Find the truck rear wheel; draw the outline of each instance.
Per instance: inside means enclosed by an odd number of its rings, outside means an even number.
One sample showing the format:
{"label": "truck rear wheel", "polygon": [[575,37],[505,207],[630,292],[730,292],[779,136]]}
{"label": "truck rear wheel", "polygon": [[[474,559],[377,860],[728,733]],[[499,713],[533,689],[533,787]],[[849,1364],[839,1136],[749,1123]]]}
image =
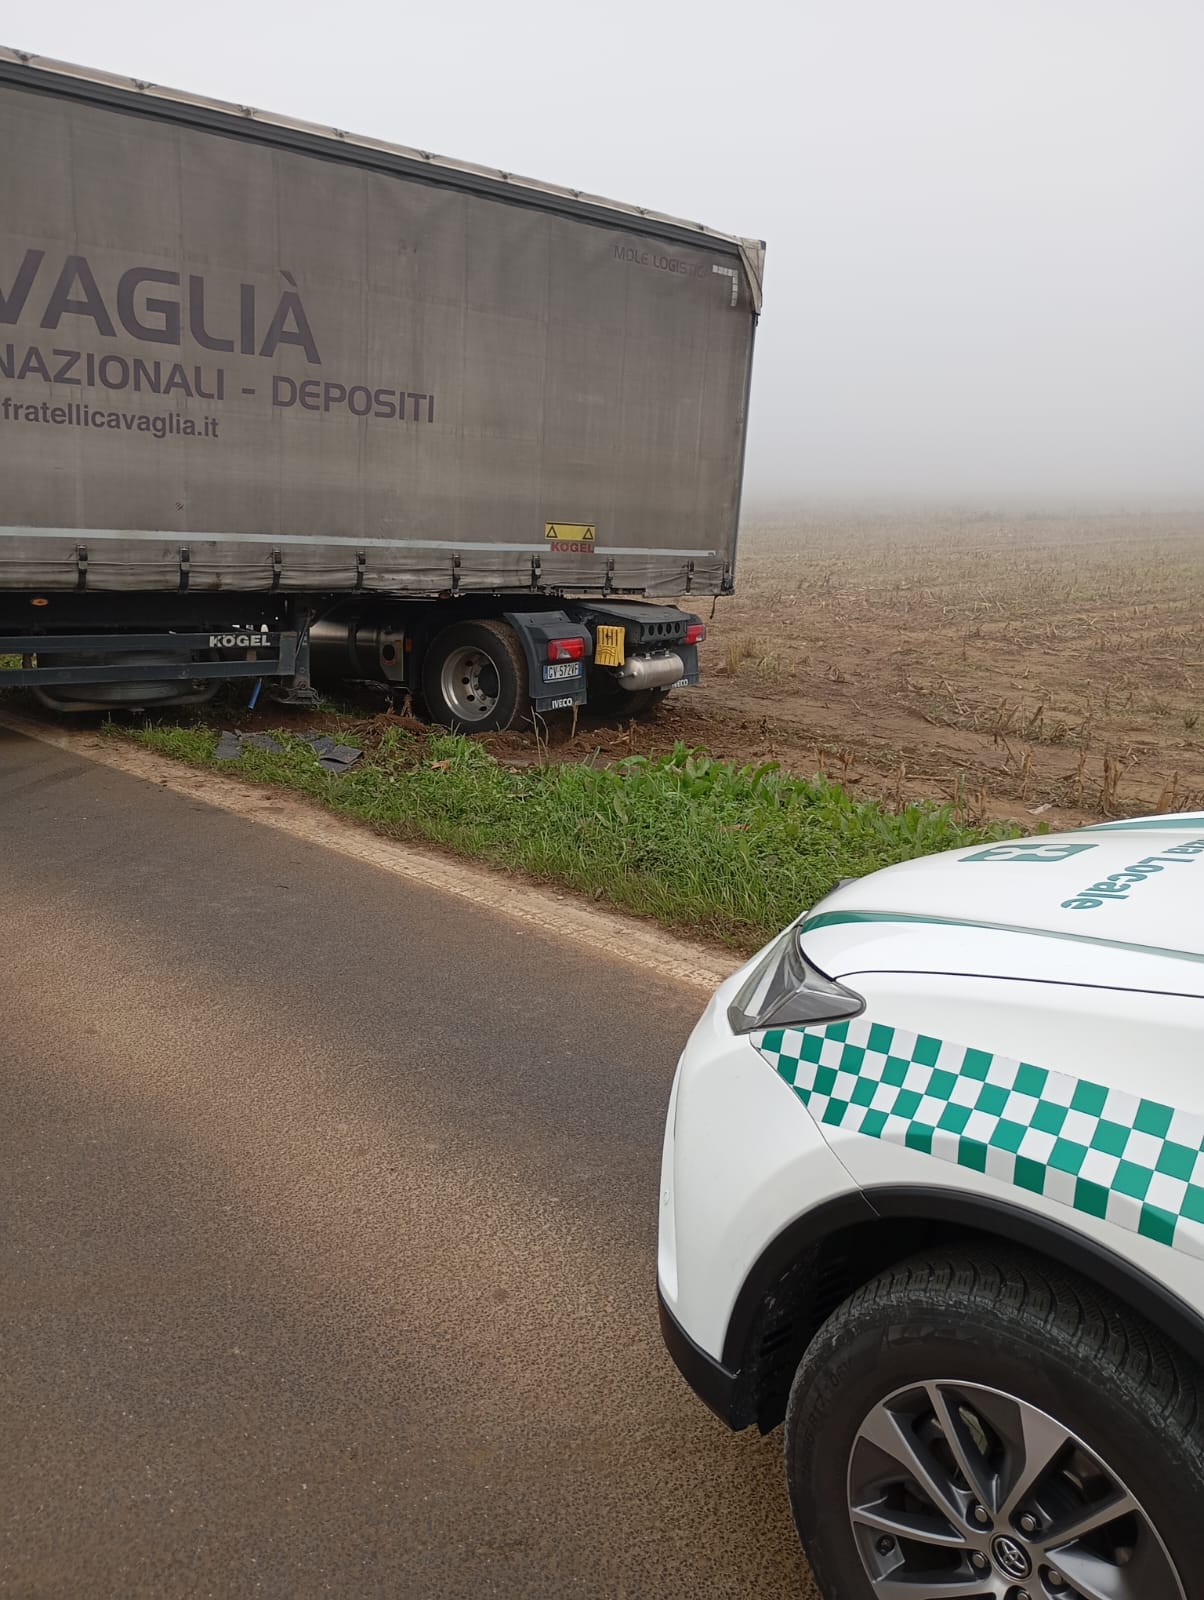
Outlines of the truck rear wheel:
{"label": "truck rear wheel", "polygon": [[455,624],[437,635],[426,649],[421,675],[424,700],[433,721],[454,731],[472,733],[504,730],[529,712],[528,668],[523,649],[512,627],[501,621],[483,620]]}
{"label": "truck rear wheel", "polygon": [[671,692],[667,687],[623,692],[623,699],[618,708],[622,712],[633,717],[644,718],[653,716]]}
{"label": "truck rear wheel", "polygon": [[605,669],[595,669],[589,676],[587,706],[605,716],[640,717],[653,714],[667,698],[670,690],[666,688],[627,690]]}

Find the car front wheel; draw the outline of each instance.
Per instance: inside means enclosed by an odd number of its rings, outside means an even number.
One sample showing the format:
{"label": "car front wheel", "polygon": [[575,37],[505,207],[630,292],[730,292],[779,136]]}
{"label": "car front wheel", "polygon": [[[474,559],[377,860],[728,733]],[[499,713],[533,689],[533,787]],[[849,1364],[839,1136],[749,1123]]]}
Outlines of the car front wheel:
{"label": "car front wheel", "polygon": [[1193,1600],[1204,1564],[1204,1385],[1196,1368],[1152,1330],[1086,1282],[1028,1255],[984,1252],[913,1258],[862,1287],[828,1319],[803,1357],[790,1394],[785,1433],[787,1476],[795,1520],[825,1600]]}

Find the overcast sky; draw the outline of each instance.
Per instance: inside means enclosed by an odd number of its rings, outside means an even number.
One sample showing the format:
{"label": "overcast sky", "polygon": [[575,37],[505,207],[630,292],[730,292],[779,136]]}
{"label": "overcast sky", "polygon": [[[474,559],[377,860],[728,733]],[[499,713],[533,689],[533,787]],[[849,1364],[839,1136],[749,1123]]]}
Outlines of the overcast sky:
{"label": "overcast sky", "polygon": [[747,486],[750,497],[913,494],[986,499],[1009,495],[1204,501],[1204,93],[1204,7],[1196,0],[646,0],[444,0],[438,5],[208,0],[204,6],[65,0],[38,10],[0,0],[0,39],[20,48],[335,125],[617,197],[768,240],[766,296],[757,354]]}

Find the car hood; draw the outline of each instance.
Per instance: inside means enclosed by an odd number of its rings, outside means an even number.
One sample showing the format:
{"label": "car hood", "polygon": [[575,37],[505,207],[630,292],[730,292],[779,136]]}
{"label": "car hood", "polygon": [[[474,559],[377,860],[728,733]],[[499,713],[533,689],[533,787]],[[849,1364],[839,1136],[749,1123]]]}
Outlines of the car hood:
{"label": "car hood", "polygon": [[833,977],[859,970],[916,970],[958,972],[1204,993],[1204,814],[1148,818],[950,852],[897,865],[840,888],[802,920],[801,929],[808,958]]}

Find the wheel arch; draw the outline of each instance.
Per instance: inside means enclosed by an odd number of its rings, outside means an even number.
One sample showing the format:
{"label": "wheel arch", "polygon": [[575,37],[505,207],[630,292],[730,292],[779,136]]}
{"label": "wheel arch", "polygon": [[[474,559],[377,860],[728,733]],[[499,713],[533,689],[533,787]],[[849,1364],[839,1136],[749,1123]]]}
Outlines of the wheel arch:
{"label": "wheel arch", "polygon": [[1204,1315],[1129,1259],[1056,1220],[995,1197],[968,1195],[964,1190],[922,1186],[882,1186],[840,1196],[795,1219],[766,1247],[746,1278],[733,1307],[724,1344],[723,1367],[737,1376],[739,1426],[754,1422],[766,1433],[783,1419],[790,1383],[805,1348],[832,1311],[860,1286],[898,1262],[927,1248],[996,1243],[1022,1247],[1090,1280],[1158,1330],[1198,1366],[1204,1368]]}

